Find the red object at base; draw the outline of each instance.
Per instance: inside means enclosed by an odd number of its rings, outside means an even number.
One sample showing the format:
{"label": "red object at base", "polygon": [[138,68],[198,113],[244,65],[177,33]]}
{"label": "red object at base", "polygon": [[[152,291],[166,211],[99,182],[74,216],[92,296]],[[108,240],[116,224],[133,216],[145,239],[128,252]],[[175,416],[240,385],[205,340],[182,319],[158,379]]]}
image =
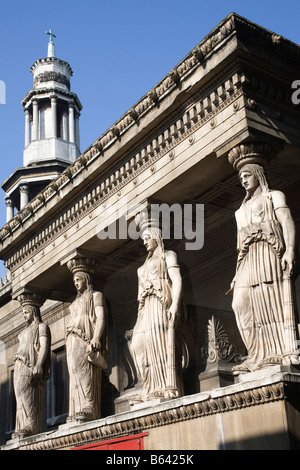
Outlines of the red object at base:
{"label": "red object at base", "polygon": [[82,446],[76,447],[71,448],[71,450],[144,450],[143,439],[144,436],[148,435],[148,433],[142,433],[140,434],[132,435],[118,438],[106,441],[102,441],[95,443]]}

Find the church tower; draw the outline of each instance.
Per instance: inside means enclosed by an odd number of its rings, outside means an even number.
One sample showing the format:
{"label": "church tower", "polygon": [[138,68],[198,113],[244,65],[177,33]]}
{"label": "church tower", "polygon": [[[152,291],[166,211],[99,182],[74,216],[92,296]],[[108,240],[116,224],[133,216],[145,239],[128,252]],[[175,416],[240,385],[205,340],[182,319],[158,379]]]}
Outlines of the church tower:
{"label": "church tower", "polygon": [[23,167],[16,169],[2,185],[2,189],[6,192],[7,221],[13,217],[15,210],[20,210],[49,183],[55,178],[80,155],[79,118],[82,106],[76,94],[70,91],[70,79],[73,73],[69,63],[55,57],[55,46],[53,40],[54,35],[50,29],[46,34],[49,34],[48,53],[46,58],[36,60],[30,69],[33,76],[33,87],[25,97],[22,102],[25,115],[25,146],[23,154]]}

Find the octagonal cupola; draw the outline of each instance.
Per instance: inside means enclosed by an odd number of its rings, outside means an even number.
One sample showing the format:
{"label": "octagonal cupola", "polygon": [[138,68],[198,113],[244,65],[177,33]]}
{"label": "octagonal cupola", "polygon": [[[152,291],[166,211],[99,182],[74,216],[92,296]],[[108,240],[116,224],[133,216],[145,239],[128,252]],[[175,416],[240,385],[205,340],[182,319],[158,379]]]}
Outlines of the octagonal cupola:
{"label": "octagonal cupola", "polygon": [[36,60],[30,69],[33,76],[33,88],[26,96],[22,102],[25,114],[25,147],[23,155],[23,165],[27,166],[44,161],[62,161],[70,164],[77,158],[80,153],[79,124],[79,118],[82,107],[77,95],[70,90],[70,79],[73,73],[69,63],[56,57],[52,30],[46,33],[50,35],[48,46],[48,54],[46,58]]}
{"label": "octagonal cupola", "polygon": [[60,175],[65,168],[74,162],[80,154],[79,119],[82,106],[76,94],[71,91],[70,81],[73,73],[69,63],[56,57],[53,39],[54,35],[51,30],[46,32],[49,36],[48,51],[47,57],[35,61],[30,70],[33,76],[33,87],[22,101],[25,117],[25,146],[23,152],[23,166],[16,169],[1,185],[6,194],[7,220],[9,220],[14,216],[15,212],[20,210],[48,184]]}

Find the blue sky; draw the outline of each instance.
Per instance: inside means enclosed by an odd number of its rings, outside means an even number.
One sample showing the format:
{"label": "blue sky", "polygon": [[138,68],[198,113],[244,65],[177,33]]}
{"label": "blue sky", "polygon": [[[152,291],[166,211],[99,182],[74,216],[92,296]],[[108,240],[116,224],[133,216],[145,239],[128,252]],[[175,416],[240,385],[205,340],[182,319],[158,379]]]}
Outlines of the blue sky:
{"label": "blue sky", "polygon": [[[21,101],[32,87],[31,65],[39,58],[46,57],[48,38],[45,31],[51,28],[57,37],[55,41],[56,56],[69,62],[74,72],[71,82],[71,88],[79,97],[83,106],[80,123],[81,135],[81,151],[83,151],[171,70],[176,65],[224,18],[232,11],[293,41],[300,44],[300,2],[296,0],[272,0],[207,1],[199,0],[152,0],[148,2],[135,0],[47,0],[13,0],[6,2],[0,2],[0,79],[6,84],[6,104],[0,104],[0,141],[1,183],[18,167],[22,166],[24,142],[24,115]],[[0,226],[5,223],[4,191],[0,188]]]}

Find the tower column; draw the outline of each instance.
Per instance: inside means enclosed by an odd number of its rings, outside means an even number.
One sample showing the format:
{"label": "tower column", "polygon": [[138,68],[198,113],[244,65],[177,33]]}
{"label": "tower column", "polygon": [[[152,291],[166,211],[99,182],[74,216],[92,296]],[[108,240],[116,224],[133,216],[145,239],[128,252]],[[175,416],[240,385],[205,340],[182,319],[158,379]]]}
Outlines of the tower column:
{"label": "tower column", "polygon": [[21,209],[26,206],[29,201],[29,192],[28,187],[26,184],[22,184],[19,188],[20,192],[20,209]]}
{"label": "tower column", "polygon": [[32,102],[33,110],[33,114],[32,131],[32,140],[38,140],[38,102],[37,100],[33,100]]}
{"label": "tower column", "polygon": [[64,112],[62,116],[62,136],[63,140],[67,141],[68,139],[68,116],[66,112]]}
{"label": "tower column", "polygon": [[25,148],[29,145],[30,141],[30,114],[28,109],[26,109],[25,112]]}
{"label": "tower column", "polygon": [[6,196],[5,198],[6,206],[6,223],[14,217],[14,205],[12,199],[10,197]]}
{"label": "tower column", "polygon": [[79,118],[80,114],[78,113],[76,114],[75,123],[75,131],[76,139],[75,137],[77,147],[78,147],[79,150],[80,148],[80,140],[79,123]]}
{"label": "tower column", "polygon": [[57,98],[55,97],[51,97],[51,128],[52,126],[51,135],[53,137],[57,137]]}
{"label": "tower column", "polygon": [[75,114],[74,105],[73,103],[69,103],[69,140],[71,143],[75,143]]}

